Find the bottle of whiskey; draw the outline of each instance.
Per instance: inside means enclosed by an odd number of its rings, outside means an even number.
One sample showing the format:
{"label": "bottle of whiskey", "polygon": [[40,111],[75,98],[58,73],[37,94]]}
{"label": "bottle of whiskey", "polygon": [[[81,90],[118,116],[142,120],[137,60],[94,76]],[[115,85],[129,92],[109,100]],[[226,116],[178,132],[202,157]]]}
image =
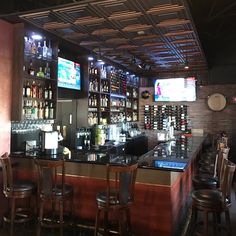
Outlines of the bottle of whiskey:
{"label": "bottle of whiskey", "polygon": [[54,109],[52,101],[49,106],[49,119],[53,119],[54,117]]}
{"label": "bottle of whiskey", "polygon": [[46,63],[46,67],[44,69],[44,74],[45,78],[50,78],[51,74],[49,65],[50,64]]}
{"label": "bottle of whiskey", "polygon": [[38,54],[37,53],[37,47],[35,42],[33,39],[31,46],[31,53],[34,55]]}
{"label": "bottle of whiskey", "polygon": [[30,63],[28,70],[28,74],[34,76],[35,74],[35,70],[33,66],[33,62],[31,60]]}
{"label": "bottle of whiskey", "polygon": [[42,99],[43,97],[43,89],[40,83],[38,85],[38,91],[37,98]]}
{"label": "bottle of whiskey", "polygon": [[48,89],[48,99],[53,99],[53,93],[52,89],[51,84],[49,84]]}
{"label": "bottle of whiskey", "polygon": [[29,82],[30,81],[28,81],[25,88],[25,97],[31,97],[31,88]]}
{"label": "bottle of whiskey", "polygon": [[43,103],[41,102],[39,102],[38,109],[38,119],[43,119],[44,118],[44,114]]}
{"label": "bottle of whiskey", "polygon": [[38,89],[36,84],[35,81],[33,81],[31,87],[31,96],[32,98],[36,98],[37,96],[37,89]]}
{"label": "bottle of whiskey", "polygon": [[37,101],[34,101],[31,108],[31,118],[34,119],[38,119],[38,106]]}
{"label": "bottle of whiskey", "polygon": [[44,118],[47,119],[49,118],[49,109],[48,102],[45,102],[44,113]]}
{"label": "bottle of whiskey", "polygon": [[49,99],[48,90],[48,89],[45,85],[44,92],[44,99]]}

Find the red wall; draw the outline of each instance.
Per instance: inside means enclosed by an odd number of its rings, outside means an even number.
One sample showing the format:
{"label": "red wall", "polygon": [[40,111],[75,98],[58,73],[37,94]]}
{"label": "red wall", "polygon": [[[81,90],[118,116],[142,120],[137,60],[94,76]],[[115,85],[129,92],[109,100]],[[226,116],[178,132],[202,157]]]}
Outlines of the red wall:
{"label": "red wall", "polygon": [[0,155],[7,151],[8,153],[10,150],[10,128],[11,122],[10,124],[11,118],[11,96],[12,78],[13,72],[12,68],[13,64],[13,26],[5,21],[0,20],[0,77],[0,132]]}

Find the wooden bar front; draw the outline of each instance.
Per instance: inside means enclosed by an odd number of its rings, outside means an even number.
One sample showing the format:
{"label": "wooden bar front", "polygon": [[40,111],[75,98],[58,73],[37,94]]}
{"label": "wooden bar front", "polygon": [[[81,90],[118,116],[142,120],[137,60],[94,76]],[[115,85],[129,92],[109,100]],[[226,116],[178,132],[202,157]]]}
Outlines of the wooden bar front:
{"label": "wooden bar front", "polygon": [[[191,189],[191,178],[193,171],[193,157],[192,162],[184,172],[177,172],[138,168],[137,179],[135,190],[135,202],[131,210],[132,230],[135,235],[175,235],[178,229],[179,223],[180,223],[181,209],[185,207],[188,196]],[[80,163],[70,162],[66,162],[66,166],[67,174],[66,181],[74,186],[74,207],[77,218],[77,224],[81,224],[82,221],[92,222],[95,220],[96,206],[96,193],[104,189],[106,185],[105,178],[105,165]],[[18,168],[19,169],[18,173],[20,178],[35,178],[35,172],[28,172],[34,169],[33,159],[21,158],[14,158],[19,163]]]}

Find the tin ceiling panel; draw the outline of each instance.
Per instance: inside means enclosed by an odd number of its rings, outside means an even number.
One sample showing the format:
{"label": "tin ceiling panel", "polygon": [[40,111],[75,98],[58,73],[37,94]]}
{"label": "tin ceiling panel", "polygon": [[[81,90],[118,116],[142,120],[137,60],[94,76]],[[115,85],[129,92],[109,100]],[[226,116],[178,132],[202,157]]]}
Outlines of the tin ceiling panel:
{"label": "tin ceiling panel", "polygon": [[[187,60],[191,71],[207,71],[207,65],[203,50],[200,44],[196,30],[187,6],[184,0],[113,0],[89,0],[65,5],[52,8],[46,11],[21,15],[20,17],[26,21],[85,48],[91,52],[97,53],[102,52],[103,60],[107,59],[117,62],[125,67],[131,68],[135,72],[142,75],[151,76],[170,71],[175,72],[179,72],[184,71],[184,65]],[[141,68],[137,64],[149,65]],[[98,50],[99,47],[105,50]]]}

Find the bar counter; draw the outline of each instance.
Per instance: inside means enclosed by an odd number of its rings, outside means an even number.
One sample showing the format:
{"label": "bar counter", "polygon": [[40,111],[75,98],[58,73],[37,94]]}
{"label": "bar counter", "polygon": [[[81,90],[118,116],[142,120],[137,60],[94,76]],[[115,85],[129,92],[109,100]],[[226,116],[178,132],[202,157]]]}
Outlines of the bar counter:
{"label": "bar counter", "polygon": [[[185,209],[187,200],[191,189],[191,178],[194,171],[194,164],[197,157],[200,154],[205,137],[191,137],[189,138],[183,137],[175,140],[164,143],[160,143],[152,150],[139,157],[123,154],[116,154],[98,150],[95,151],[91,150],[83,152],[77,151],[72,151],[70,159],[66,159],[66,181],[74,186],[74,200],[76,216],[78,217],[78,224],[82,220],[93,222],[95,220],[96,206],[96,193],[104,189],[106,185],[106,164],[110,163],[127,164],[138,161],[139,165],[135,190],[135,202],[131,210],[132,229],[135,235],[178,235],[178,232]],[[26,155],[22,153],[14,153],[10,155],[17,164],[18,162],[17,173],[21,178],[35,178],[33,158],[53,158],[62,158],[62,155],[45,156],[41,156],[37,154],[31,155]]]}

